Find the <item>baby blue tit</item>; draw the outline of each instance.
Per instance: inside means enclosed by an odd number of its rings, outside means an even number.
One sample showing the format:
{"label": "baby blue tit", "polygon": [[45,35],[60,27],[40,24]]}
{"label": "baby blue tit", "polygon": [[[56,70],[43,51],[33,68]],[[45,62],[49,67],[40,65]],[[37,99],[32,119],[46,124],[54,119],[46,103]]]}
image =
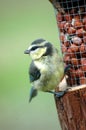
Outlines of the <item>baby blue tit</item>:
{"label": "baby blue tit", "polygon": [[45,92],[53,93],[54,94],[58,97],[59,97],[63,96],[66,91],[58,92],[57,93],[50,90],[54,90],[59,84],[63,78],[64,76],[64,65],[62,60],[58,53],[57,49],[49,42],[43,39],[38,39],[32,42],[32,43],[27,50],[24,51],[25,54],[29,54],[31,56],[32,60],[31,65],[30,63],[29,74],[30,80],[32,87],[30,93],[30,97],[29,101],[31,101],[33,97],[35,97],[37,94],[38,90]]}

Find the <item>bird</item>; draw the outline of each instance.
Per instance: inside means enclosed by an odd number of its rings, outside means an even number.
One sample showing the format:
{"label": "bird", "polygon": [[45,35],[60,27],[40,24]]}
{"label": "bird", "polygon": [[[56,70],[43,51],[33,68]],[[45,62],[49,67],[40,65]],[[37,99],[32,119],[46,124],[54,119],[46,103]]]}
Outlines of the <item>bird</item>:
{"label": "bird", "polygon": [[[53,91],[59,84],[62,80],[64,76],[64,66],[63,61],[56,47],[54,47],[54,45],[50,42],[49,42],[46,40],[42,38],[38,38],[40,39],[37,39],[31,43],[29,47],[24,52],[24,54],[29,54],[29,56],[30,56],[32,60],[29,67],[29,71],[28,72],[31,85],[30,95],[29,102],[31,102],[32,98],[36,97],[38,93],[38,91],[46,92],[54,94],[59,98],[63,96],[67,91],[67,90],[62,91],[58,92]],[[66,66],[65,71],[67,71],[67,68],[70,68]]]}

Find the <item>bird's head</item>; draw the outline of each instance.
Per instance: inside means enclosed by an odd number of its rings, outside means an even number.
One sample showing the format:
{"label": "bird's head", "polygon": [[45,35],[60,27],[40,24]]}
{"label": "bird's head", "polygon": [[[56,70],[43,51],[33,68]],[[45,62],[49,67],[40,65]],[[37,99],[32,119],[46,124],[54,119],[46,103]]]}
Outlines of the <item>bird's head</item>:
{"label": "bird's head", "polygon": [[41,57],[49,55],[52,55],[53,49],[53,47],[51,43],[43,39],[38,39],[34,41],[33,41],[27,50],[24,51],[24,54],[29,54],[32,58],[34,60],[40,59]]}

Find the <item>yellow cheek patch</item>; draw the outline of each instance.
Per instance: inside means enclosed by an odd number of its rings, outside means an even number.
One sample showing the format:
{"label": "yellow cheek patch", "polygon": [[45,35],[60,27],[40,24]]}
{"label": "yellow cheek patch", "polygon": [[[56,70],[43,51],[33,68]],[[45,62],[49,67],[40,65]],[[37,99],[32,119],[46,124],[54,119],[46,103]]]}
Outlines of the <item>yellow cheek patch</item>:
{"label": "yellow cheek patch", "polygon": [[37,55],[41,57],[44,53],[45,55],[46,49],[47,48],[39,48],[38,52],[37,50]]}
{"label": "yellow cheek patch", "polygon": [[46,47],[44,48],[39,48],[33,53],[31,55],[33,59],[40,59],[38,58],[42,57],[43,53],[44,55],[46,51]]}

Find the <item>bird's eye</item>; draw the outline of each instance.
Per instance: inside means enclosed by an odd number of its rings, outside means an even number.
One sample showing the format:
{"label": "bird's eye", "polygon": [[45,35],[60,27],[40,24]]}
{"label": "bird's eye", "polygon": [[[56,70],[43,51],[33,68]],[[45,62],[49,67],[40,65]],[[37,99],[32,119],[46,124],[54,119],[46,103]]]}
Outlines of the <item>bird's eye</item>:
{"label": "bird's eye", "polygon": [[37,46],[35,46],[31,48],[31,51],[35,50],[39,47]]}

